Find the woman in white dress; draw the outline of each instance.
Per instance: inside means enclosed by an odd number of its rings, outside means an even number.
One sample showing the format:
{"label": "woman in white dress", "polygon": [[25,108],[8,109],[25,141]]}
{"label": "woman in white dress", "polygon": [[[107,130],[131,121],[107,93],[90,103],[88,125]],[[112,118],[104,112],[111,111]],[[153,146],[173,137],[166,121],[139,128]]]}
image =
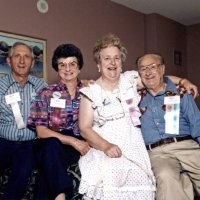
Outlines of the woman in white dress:
{"label": "woman in white dress", "polygon": [[84,199],[119,200],[154,200],[155,184],[147,151],[146,150],[139,127],[140,123],[140,113],[137,106],[140,99],[137,93],[136,84],[137,73],[133,71],[122,74],[122,64],[126,58],[127,52],[125,48],[121,43],[120,39],[113,34],[109,34],[104,37],[95,44],[94,51],[94,57],[101,76],[95,83],[85,88],[81,89],[82,95],[79,113],[79,123],[82,136],[87,140],[91,147],[88,153],[79,159],[79,166],[81,171],[82,177],[79,188],[79,192],[84,195]]}

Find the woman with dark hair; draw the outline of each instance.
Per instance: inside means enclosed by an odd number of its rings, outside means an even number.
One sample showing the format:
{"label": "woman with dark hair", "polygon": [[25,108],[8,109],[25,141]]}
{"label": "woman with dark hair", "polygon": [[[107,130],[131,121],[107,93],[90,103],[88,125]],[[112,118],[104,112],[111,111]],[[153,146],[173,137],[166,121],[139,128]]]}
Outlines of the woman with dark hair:
{"label": "woman with dark hair", "polygon": [[69,195],[72,190],[72,181],[66,170],[68,166],[78,162],[80,155],[85,155],[89,149],[88,143],[82,140],[78,126],[78,117],[80,98],[79,90],[82,86],[81,82],[77,78],[83,66],[83,57],[79,48],[72,44],[63,44],[58,46],[54,52],[52,59],[52,66],[57,72],[60,79],[59,83],[50,85],[40,91],[36,97],[32,106],[28,123],[31,127],[36,127],[37,135],[40,139],[38,144],[36,147],[37,159],[39,167],[39,184],[45,186],[45,191],[43,187],[38,186],[37,199],[65,199],[65,194]]}

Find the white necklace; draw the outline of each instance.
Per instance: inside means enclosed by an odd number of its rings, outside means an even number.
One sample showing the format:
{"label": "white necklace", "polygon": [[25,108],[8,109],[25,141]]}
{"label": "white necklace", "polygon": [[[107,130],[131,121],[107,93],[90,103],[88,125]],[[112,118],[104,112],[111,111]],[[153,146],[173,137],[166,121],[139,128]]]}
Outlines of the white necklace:
{"label": "white necklace", "polygon": [[119,82],[118,82],[112,87],[113,89],[112,91],[105,89],[106,87],[105,88],[105,84],[102,79],[101,77],[100,82],[101,92],[102,104],[105,105],[103,106],[108,105],[112,103],[113,104],[117,104],[121,103],[121,97],[120,93]]}
{"label": "white necklace", "polygon": [[120,90],[121,89],[117,88],[113,91],[112,92],[108,91],[101,87],[101,94],[102,104],[105,106],[110,104],[117,105],[120,103],[121,103],[121,99]]}

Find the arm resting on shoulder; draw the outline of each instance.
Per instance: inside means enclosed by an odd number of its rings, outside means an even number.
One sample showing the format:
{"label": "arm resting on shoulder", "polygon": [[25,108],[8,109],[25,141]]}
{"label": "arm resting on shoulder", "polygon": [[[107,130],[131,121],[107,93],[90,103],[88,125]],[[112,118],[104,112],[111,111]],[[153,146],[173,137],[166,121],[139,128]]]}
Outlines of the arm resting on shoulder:
{"label": "arm resting on shoulder", "polygon": [[186,89],[188,93],[193,95],[194,97],[195,98],[199,96],[198,90],[197,86],[192,83],[187,79],[174,76],[170,76],[172,75],[168,76],[174,84],[178,85],[178,84],[186,88]]}
{"label": "arm resting on shoulder", "polygon": [[[192,83],[187,79],[178,77],[176,76],[168,75],[168,79],[169,77],[170,79],[174,84],[183,86],[184,87],[185,87],[188,93],[188,94],[192,94],[194,98],[198,97],[199,95],[198,89],[197,86]],[[144,86],[141,80],[140,76],[138,76],[137,81],[137,89],[140,90],[144,88]]]}

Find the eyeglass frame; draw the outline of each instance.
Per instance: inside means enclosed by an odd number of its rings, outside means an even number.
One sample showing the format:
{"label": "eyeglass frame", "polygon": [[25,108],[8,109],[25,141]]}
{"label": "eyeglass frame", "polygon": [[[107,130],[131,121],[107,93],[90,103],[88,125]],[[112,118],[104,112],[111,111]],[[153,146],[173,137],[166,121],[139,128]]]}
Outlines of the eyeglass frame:
{"label": "eyeglass frame", "polygon": [[[60,62],[56,65],[58,65],[58,69],[63,70],[67,68],[68,66],[70,70],[74,70],[78,68],[78,62],[77,61],[73,61],[68,63],[64,62]],[[61,65],[63,66],[60,66]]]}
{"label": "eyeglass frame", "polygon": [[147,68],[151,73],[156,73],[158,69],[161,65],[164,65],[161,63],[157,63],[159,64],[153,63],[152,63],[148,65],[139,66],[139,69],[138,70],[140,74],[144,74],[147,72]]}
{"label": "eyeglass frame", "polygon": [[101,58],[103,62],[104,61],[106,63],[111,63],[116,62],[114,63],[122,62],[122,60],[121,56],[116,56],[112,57],[108,56],[103,57]]}

